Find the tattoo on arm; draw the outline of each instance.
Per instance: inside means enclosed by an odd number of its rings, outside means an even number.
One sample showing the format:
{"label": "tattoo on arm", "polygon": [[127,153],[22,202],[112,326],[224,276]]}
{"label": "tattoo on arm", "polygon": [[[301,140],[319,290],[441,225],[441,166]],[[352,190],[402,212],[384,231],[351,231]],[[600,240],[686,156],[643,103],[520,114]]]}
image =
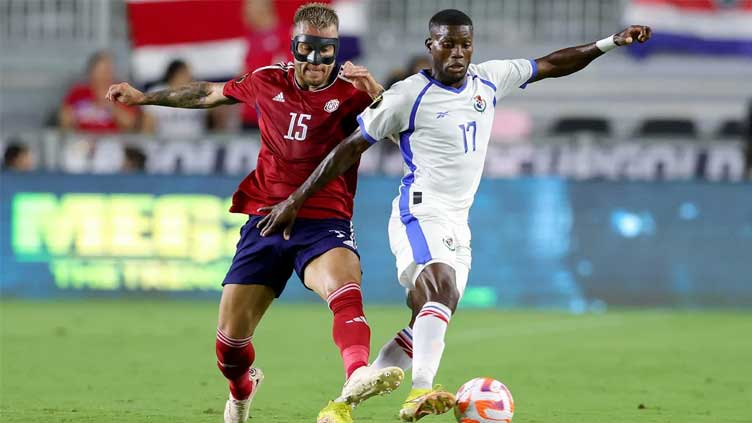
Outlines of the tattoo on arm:
{"label": "tattoo on arm", "polygon": [[145,104],[182,108],[209,108],[224,104],[230,104],[235,102],[231,99],[221,95],[221,90],[222,84],[206,82],[194,82],[172,89],[167,89],[145,94]]}
{"label": "tattoo on arm", "polygon": [[361,155],[372,145],[361,135],[359,129],[354,132],[333,149],[314,171],[304,183],[291,195],[291,199],[297,204],[302,205],[304,201],[314,193],[319,190],[336,177],[344,173],[359,161]]}

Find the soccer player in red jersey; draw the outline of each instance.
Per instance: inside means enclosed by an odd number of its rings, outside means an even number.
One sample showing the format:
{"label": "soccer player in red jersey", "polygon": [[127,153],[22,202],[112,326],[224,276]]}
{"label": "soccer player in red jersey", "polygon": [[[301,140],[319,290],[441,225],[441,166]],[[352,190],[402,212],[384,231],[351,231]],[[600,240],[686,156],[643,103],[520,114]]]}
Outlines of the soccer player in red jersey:
{"label": "soccer player in red jersey", "polygon": [[294,269],[307,287],[324,299],[333,313],[333,338],[341,354],[347,379],[340,396],[320,411],[317,422],[322,423],[352,423],[351,411],[354,406],[372,396],[389,392],[398,386],[405,373],[398,367],[376,370],[369,367],[370,331],[363,310],[360,286],[361,269],[351,223],[358,165],[332,181],[318,193],[308,199],[299,211],[300,218],[281,235],[261,236],[258,226],[269,207],[287,198],[345,136],[357,128],[356,116],[384,90],[364,68],[346,63],[341,72],[335,61],[338,45],[338,16],[324,4],[312,3],[299,8],[294,18],[295,30],[291,45],[296,62],[265,67],[225,83],[198,82],[153,93],[142,93],[126,83],[114,84],[106,94],[109,100],[130,105],[156,105],[187,108],[204,108],[241,102],[256,106],[260,117],[261,145],[256,169],[243,180],[233,198],[231,212],[249,214],[249,219],[242,229],[235,256],[223,284],[216,343],[217,363],[230,385],[230,397],[226,404],[225,423],[246,422],[251,400],[264,376],[253,365],[255,354],[251,338],[261,318],[274,299],[280,296]]}

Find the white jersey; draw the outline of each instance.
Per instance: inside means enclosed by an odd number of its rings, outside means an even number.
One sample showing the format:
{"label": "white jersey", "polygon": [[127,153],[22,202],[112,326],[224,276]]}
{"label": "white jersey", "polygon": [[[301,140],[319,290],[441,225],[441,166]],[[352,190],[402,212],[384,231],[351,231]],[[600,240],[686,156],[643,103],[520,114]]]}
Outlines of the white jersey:
{"label": "white jersey", "polygon": [[410,214],[411,205],[420,203],[425,199],[439,208],[438,212],[465,221],[481,179],[497,101],[515,89],[521,87],[535,75],[537,69],[534,61],[525,59],[515,60],[495,60],[469,66],[465,85],[460,88],[449,87],[432,78],[424,71],[397,83],[384,93],[380,102],[376,102],[358,116],[361,133],[371,142],[390,137],[398,139],[407,170],[403,178],[397,202],[401,215]]}

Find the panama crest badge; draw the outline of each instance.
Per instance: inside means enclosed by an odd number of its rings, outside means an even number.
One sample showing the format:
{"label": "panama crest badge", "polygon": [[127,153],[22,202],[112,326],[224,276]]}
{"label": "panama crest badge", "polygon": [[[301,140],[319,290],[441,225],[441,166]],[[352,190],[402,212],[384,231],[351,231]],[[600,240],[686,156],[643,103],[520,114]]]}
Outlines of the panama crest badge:
{"label": "panama crest badge", "polygon": [[486,101],[479,95],[478,95],[473,98],[473,105],[475,110],[481,113],[482,113],[486,110],[487,105]]}
{"label": "panama crest badge", "polygon": [[456,245],[454,239],[450,236],[444,236],[443,241],[444,245],[451,251],[455,251],[456,249]]}

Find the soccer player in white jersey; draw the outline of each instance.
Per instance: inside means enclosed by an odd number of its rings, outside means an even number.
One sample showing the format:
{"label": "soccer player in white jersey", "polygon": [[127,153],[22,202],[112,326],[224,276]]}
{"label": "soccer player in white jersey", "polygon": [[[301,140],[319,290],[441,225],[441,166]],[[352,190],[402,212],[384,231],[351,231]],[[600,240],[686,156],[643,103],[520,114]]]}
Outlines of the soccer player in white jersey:
{"label": "soccer player in white jersey", "polygon": [[494,115],[494,106],[507,94],[532,82],[571,74],[584,68],[593,60],[617,46],[649,40],[650,27],[634,26],[598,42],[564,49],[534,60],[495,60],[471,65],[473,49],[473,26],[470,18],[459,10],[444,10],[433,16],[429,24],[430,37],[424,42],[432,58],[432,67],[395,84],[358,117],[359,129],[337,146],[317,168],[303,185],[259,223],[262,237],[280,229],[288,236],[301,204],[314,192],[355,164],[362,153],[378,140],[390,138],[398,141],[407,169],[393,206],[389,227],[391,249],[396,258],[399,282],[405,287],[412,312],[410,324],[382,348],[372,367],[398,366],[406,370],[412,364],[413,388],[399,412],[403,421],[415,421],[427,415],[444,413],[452,409],[455,399],[453,394],[433,385],[443,351],[447,327],[465,288],[471,264],[470,231],[468,224],[468,213],[481,178]]}

